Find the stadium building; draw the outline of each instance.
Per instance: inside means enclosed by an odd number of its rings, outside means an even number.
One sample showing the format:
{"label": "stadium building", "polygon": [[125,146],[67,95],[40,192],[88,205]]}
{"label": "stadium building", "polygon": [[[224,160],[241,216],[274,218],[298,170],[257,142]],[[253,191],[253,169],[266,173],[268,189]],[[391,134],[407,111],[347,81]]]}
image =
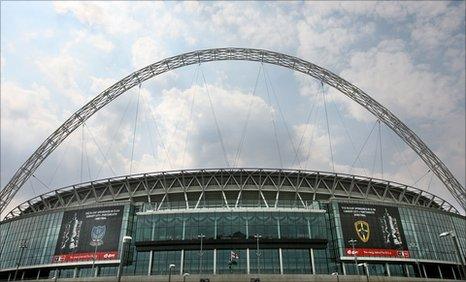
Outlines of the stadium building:
{"label": "stadium building", "polygon": [[[174,275],[180,277],[185,273],[195,274],[212,279],[227,275],[233,278],[249,274],[253,277],[262,275],[317,274],[361,275],[407,277],[425,277],[439,279],[461,279],[461,265],[455,247],[455,237],[464,253],[466,238],[465,217],[458,214],[455,208],[440,198],[422,190],[393,182],[351,175],[310,171],[263,169],[210,169],[176,171],[118,177],[71,186],[41,195],[16,207],[0,225],[0,278],[6,280],[21,279],[68,278],[99,276],[116,277],[121,264],[123,278],[130,276]],[[438,237],[443,232],[452,232],[450,236]],[[129,242],[123,244],[123,237]]]}
{"label": "stadium building", "polygon": [[424,190],[391,181],[355,175],[304,170],[235,168],[180,170],[115,177],[78,184],[52,191],[24,202],[9,212],[0,222],[0,280],[6,281],[30,279],[64,281],[104,281],[197,281],[205,279],[213,281],[292,281],[369,281],[370,276],[379,281],[429,281],[466,279],[465,267],[466,235],[466,190],[445,165],[416,134],[392,113],[360,89],[328,70],[296,57],[261,49],[239,48],[217,48],[190,52],[165,59],[134,72],[103,91],[71,116],[40,145],[0,191],[0,214],[4,213],[15,195],[43,162],[68,136],[99,110],[130,89],[153,77],[177,68],[215,61],[236,60],[266,63],[281,66],[310,76],[336,89],[366,109],[397,134],[425,163],[432,173],[436,175],[459,205],[461,213],[449,202]]}

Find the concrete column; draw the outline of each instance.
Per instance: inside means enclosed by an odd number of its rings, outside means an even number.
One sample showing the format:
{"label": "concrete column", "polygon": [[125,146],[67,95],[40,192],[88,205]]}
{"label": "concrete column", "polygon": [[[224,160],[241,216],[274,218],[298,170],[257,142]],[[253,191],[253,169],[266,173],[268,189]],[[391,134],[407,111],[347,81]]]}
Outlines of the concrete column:
{"label": "concrete column", "polygon": [[385,265],[386,271],[389,277],[391,276],[389,264],[387,263],[385,263]]}
{"label": "concrete column", "polygon": [[283,265],[282,250],[282,248],[279,248],[279,258],[280,270],[280,274],[284,275],[282,274],[284,274]]}
{"label": "concrete column", "polygon": [[307,221],[308,233],[308,235],[311,240],[312,237],[310,223],[309,218]]}
{"label": "concrete column", "polygon": [[420,264],[418,260],[416,260],[416,266],[419,273],[419,275],[422,279],[423,275],[422,270]]}
{"label": "concrete column", "polygon": [[185,249],[181,250],[180,263],[180,275],[183,275],[183,271],[184,257],[184,250]]}
{"label": "concrete column", "polygon": [[346,263],[345,262],[341,262],[342,269],[343,273],[343,275],[347,275],[346,272]]}
{"label": "concrete column", "polygon": [[217,249],[214,249],[213,252],[213,264],[214,262],[213,269],[213,273],[215,276],[216,272],[216,267],[217,253]]}
{"label": "concrete column", "polygon": [[316,274],[315,268],[314,253],[313,249],[310,249],[311,262],[312,272],[314,274]]}
{"label": "concrete column", "polygon": [[147,275],[150,276],[152,271],[152,267],[153,259],[154,251],[151,250],[149,253],[149,259],[148,270]]}
{"label": "concrete column", "polygon": [[278,239],[281,239],[281,235],[280,222],[278,218],[277,221],[277,225]]}
{"label": "concrete column", "polygon": [[182,237],[183,240],[187,239],[185,237],[186,223],[186,219],[184,219],[183,222]]}
{"label": "concrete column", "polygon": [[443,276],[440,265],[437,265],[440,277],[440,279],[443,279]]}
{"label": "concrete column", "polygon": [[249,253],[250,255],[249,248],[246,249],[247,261],[247,274],[250,274],[250,258]]}
{"label": "concrete column", "polygon": [[155,221],[152,217],[151,233],[151,239],[152,241],[155,240]]}
{"label": "concrete column", "polygon": [[411,276],[409,270],[408,265],[406,264],[404,264],[405,270],[408,278],[409,277]]}
{"label": "concrete column", "polygon": [[41,272],[39,268],[38,271],[36,279],[39,280],[40,276],[40,272]]}
{"label": "concrete column", "polygon": [[73,278],[76,278],[77,276],[78,269],[79,268],[75,267],[73,273]]}
{"label": "concrete column", "polygon": [[422,265],[422,267],[425,279],[426,278],[428,278],[425,267],[425,265]]}
{"label": "concrete column", "polygon": [[217,228],[218,224],[217,222],[218,220],[219,219],[215,218],[214,225],[214,239],[217,239],[218,234],[217,232],[218,226]]}
{"label": "concrete column", "polygon": [[456,280],[457,279],[456,275],[453,264],[451,267],[451,268],[453,275],[454,279]]}

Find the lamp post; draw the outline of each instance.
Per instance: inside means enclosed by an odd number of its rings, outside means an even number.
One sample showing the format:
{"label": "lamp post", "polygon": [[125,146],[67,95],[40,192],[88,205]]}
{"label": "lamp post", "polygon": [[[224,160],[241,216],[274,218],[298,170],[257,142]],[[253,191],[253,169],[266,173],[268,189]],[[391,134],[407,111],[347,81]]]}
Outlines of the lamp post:
{"label": "lamp post", "polygon": [[205,237],[205,235],[201,233],[201,234],[198,235],[198,237],[200,240],[200,245],[199,258],[200,256],[199,265],[199,275],[202,276],[202,271],[203,255],[203,240]]}
{"label": "lamp post", "polygon": [[357,275],[359,275],[359,273],[358,262],[356,253],[355,246],[357,242],[358,241],[354,239],[350,239],[348,242],[352,247],[352,251],[354,259],[356,271]]}
{"label": "lamp post", "polygon": [[256,248],[257,264],[257,273],[259,276],[260,272],[260,254],[261,256],[259,245],[259,240],[262,236],[260,234],[256,234],[255,233],[254,238],[256,238]]}
{"label": "lamp post", "polygon": [[[409,243],[409,245],[408,245],[410,249],[412,248],[416,248],[417,253],[419,253],[415,256],[417,257],[418,256],[420,255],[420,251],[419,247],[417,243]],[[423,276],[419,261],[416,257],[415,262],[418,270],[418,272],[420,277],[422,278]]]}
{"label": "lamp post", "polygon": [[118,282],[120,282],[122,274],[123,266],[126,256],[126,246],[131,243],[132,239],[132,237],[130,236],[124,236],[123,238],[122,245],[122,249],[120,257],[120,261],[117,276],[118,274]]}
{"label": "lamp post", "polygon": [[92,268],[91,273],[92,271],[92,276],[95,277],[95,273],[94,268],[95,268],[96,256],[98,245],[99,244],[95,244],[94,249],[93,259]]}
{"label": "lamp post", "polygon": [[449,236],[452,237],[455,247],[457,255],[462,267],[460,272],[461,276],[462,279],[466,278],[466,269],[465,264],[463,260],[463,255],[461,251],[457,236],[456,235],[454,232],[455,231],[449,231],[439,234],[439,236],[440,238]]}
{"label": "lamp post", "polygon": [[357,264],[357,267],[362,266],[363,266],[365,271],[366,277],[366,281],[369,282],[369,276],[368,267],[367,263],[361,263]]}
{"label": "lamp post", "polygon": [[330,274],[333,276],[336,276],[337,278],[337,282],[339,282],[339,273],[338,272],[334,272]]}
{"label": "lamp post", "polygon": [[186,277],[190,276],[190,273],[184,273],[183,276],[183,282],[187,281],[186,280]]}
{"label": "lamp post", "polygon": [[24,251],[25,248],[27,248],[27,239],[22,239],[20,244],[19,247],[21,249],[19,258],[17,264],[16,271],[15,269],[14,279],[12,280],[16,280],[18,271],[21,264],[22,258]]}
{"label": "lamp post", "polygon": [[168,282],[171,282],[171,278],[172,270],[173,269],[175,268],[175,264],[170,264],[169,267],[169,277]]}

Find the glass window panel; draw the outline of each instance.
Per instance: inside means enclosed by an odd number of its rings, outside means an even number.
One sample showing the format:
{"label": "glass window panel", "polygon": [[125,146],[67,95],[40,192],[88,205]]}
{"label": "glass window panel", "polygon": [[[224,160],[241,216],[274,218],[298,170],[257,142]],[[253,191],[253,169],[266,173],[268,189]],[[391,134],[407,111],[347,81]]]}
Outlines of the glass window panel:
{"label": "glass window panel", "polygon": [[264,249],[260,251],[258,257],[256,250],[250,249],[250,273],[256,273],[261,272],[259,273],[280,274],[279,256],[278,249]]}
{"label": "glass window panel", "polygon": [[[217,274],[228,273],[247,273],[247,253],[245,248],[241,250],[217,250]],[[235,260],[230,260],[230,256],[232,251],[237,254],[239,258]]]}
{"label": "glass window panel", "polygon": [[213,250],[204,250],[201,257],[199,250],[186,250],[184,253],[184,264],[183,271],[193,274],[196,273],[209,274],[213,273]]}
{"label": "glass window panel", "polygon": [[311,266],[310,253],[308,249],[282,249],[282,256],[283,268],[284,274],[290,274],[297,273],[308,274],[312,273]]}
{"label": "glass window panel", "polygon": [[180,267],[181,257],[181,251],[157,251],[153,253],[152,271],[151,275],[168,275],[169,271],[169,267],[170,263],[175,265],[175,269],[173,273],[177,271],[179,271]]}

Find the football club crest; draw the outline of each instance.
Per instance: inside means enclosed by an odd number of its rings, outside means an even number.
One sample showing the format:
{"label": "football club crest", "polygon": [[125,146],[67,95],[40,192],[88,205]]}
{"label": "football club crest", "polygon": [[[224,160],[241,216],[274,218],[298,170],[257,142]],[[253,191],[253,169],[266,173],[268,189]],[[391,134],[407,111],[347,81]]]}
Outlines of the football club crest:
{"label": "football club crest", "polygon": [[105,235],[106,231],[106,226],[104,225],[102,226],[93,226],[91,232],[91,240],[90,245],[95,247],[103,244],[103,240],[102,240]]}
{"label": "football club crest", "polygon": [[370,237],[370,229],[369,224],[365,221],[360,220],[355,222],[354,221],[354,225],[356,233],[360,240],[365,243],[368,242],[368,241]]}

